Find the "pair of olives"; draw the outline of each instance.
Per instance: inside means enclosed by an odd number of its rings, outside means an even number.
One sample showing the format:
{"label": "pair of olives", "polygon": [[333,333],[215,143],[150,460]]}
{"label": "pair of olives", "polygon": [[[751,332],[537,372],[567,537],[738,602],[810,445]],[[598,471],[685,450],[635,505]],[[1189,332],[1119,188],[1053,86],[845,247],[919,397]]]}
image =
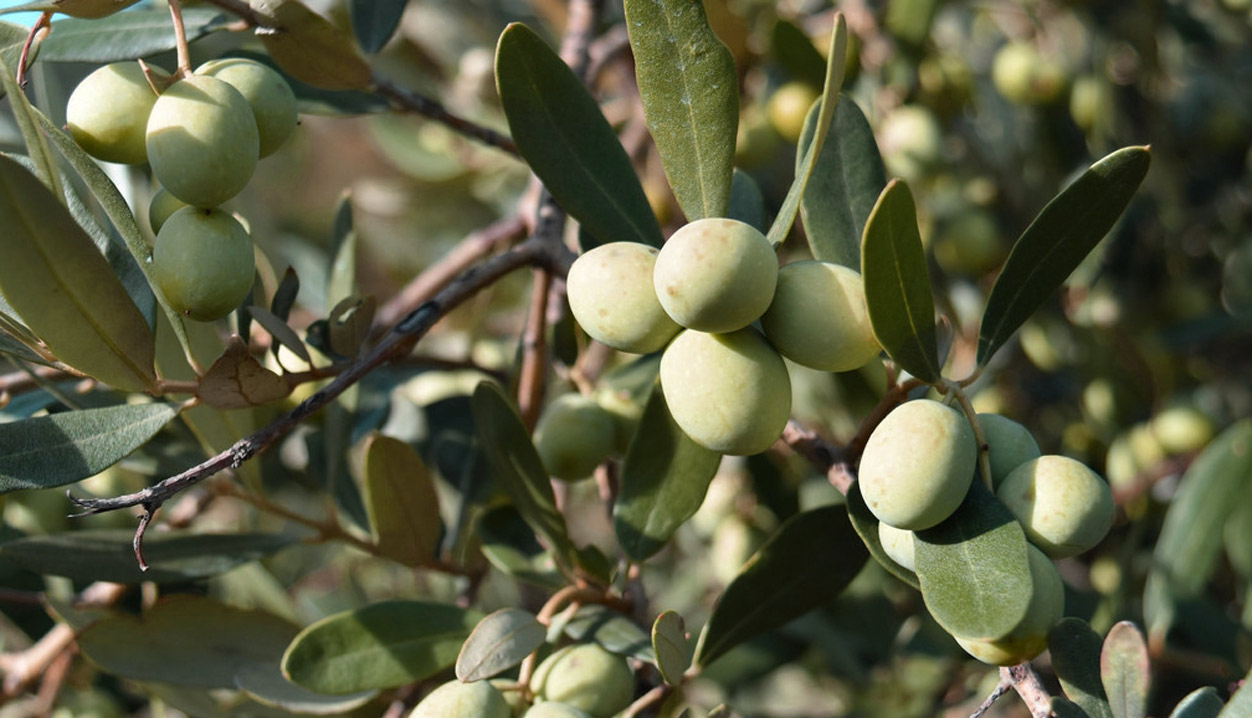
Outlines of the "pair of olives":
{"label": "pair of olives", "polygon": [[722,454],[749,455],[766,450],[781,434],[791,410],[790,379],[782,357],[825,371],[846,371],[863,365],[881,350],[869,325],[861,279],[855,271],[832,264],[813,261],[788,264],[780,269],[771,243],[753,226],[728,218],[706,218],[689,223],[673,234],[660,250],[628,241],[603,245],[578,257],[567,279],[570,307],[579,324],[594,339],[623,352],[648,353],[664,349],[660,369],[661,387],[673,419],[693,441]]}
{"label": "pair of olives", "polygon": [[74,89],[67,106],[67,126],[72,137],[86,152],[101,160],[129,164],[148,164],[163,189],[149,210],[150,219],[156,236],[151,269],[161,292],[176,311],[196,320],[215,320],[235,309],[251,289],[255,270],[252,241],[241,223],[217,207],[237,194],[249,183],[259,159],[277,150],[294,131],[297,119],[294,93],[277,72],[253,60],[231,58],[209,61],[188,76],[176,79],[161,69],[132,62],[113,63],[94,70]]}
{"label": "pair of olives", "polygon": [[[1061,617],[1064,603],[1061,581],[1051,560],[1073,556],[1096,546],[1110,529],[1115,512],[1111,491],[1104,479],[1080,462],[1064,456],[1042,454],[1027,428],[997,414],[980,414],[976,417],[986,439],[990,472],[995,495],[1019,521],[1029,542],[1029,562],[1034,590],[1024,621],[1005,636],[989,639],[956,636],[958,643],[979,660],[1004,666],[1034,657],[1045,648],[1047,630]],[[858,484],[867,506],[879,521],[879,538],[885,552],[900,565],[914,571],[913,533],[939,525],[958,509],[976,478],[978,449],[969,421],[958,411],[938,401],[919,399],[902,404],[885,417],[869,438],[860,462]]]}

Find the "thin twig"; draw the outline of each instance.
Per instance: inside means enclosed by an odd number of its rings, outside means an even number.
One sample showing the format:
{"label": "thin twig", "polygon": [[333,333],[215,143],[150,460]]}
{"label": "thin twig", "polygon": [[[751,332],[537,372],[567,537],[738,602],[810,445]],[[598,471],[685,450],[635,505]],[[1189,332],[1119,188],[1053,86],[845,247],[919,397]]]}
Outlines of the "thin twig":
{"label": "thin twig", "polygon": [[672,686],[666,682],[662,682],[654,687],[642,696],[633,702],[620,714],[621,718],[635,718],[642,712],[654,705],[661,703],[669,694],[672,690]]}
{"label": "thin twig", "polygon": [[179,0],[168,0],[168,5],[173,24],[176,44],[177,68],[174,74],[176,78],[183,78],[191,75],[190,57],[187,38]]}
{"label": "thin twig", "polygon": [[794,420],[789,420],[785,427],[780,441],[805,458],[816,468],[825,474],[830,484],[842,494],[846,495],[855,477],[852,469],[846,460],[844,450],[824,440],[814,432],[803,427]]}
{"label": "thin twig", "polygon": [[439,122],[460,134],[515,156],[520,156],[516,146],[511,138],[500,132],[486,127],[452,113],[442,103],[413,91],[399,86],[388,80],[374,76],[372,81],[375,92],[390,101],[398,109],[415,113]]}
{"label": "thin twig", "polygon": [[990,710],[994,703],[1011,689],[1013,684],[1004,671],[1002,670],[1000,679],[995,688],[992,692],[974,712],[969,718],[980,718]]}
{"label": "thin twig", "polygon": [[551,275],[546,269],[538,267],[533,271],[532,293],[522,345],[522,358],[517,391],[519,415],[528,430],[534,430],[542,405],[548,369],[547,334],[547,319],[548,303],[551,285]]}

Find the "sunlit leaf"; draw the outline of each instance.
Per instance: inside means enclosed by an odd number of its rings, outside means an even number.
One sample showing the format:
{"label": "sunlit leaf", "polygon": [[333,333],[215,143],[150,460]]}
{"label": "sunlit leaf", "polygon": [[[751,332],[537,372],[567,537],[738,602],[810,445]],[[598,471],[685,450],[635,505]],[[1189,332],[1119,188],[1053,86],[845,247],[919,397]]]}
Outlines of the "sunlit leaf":
{"label": "sunlit leaf", "polygon": [[1065,617],[1048,632],[1048,646],[1054,670],[1067,697],[1083,710],[1089,718],[1112,718],[1100,676],[1100,658],[1102,639],[1086,622],[1077,618]]}
{"label": "sunlit leaf", "polygon": [[528,655],[544,643],[547,630],[532,613],[516,608],[502,608],[488,615],[476,626],[462,647],[456,661],[456,676],[460,681],[469,682],[490,678],[518,664]]}
{"label": "sunlit leaf", "polygon": [[1114,625],[1106,636],[1100,659],[1101,677],[1113,718],[1145,718],[1147,706],[1147,698],[1150,682],[1148,650],[1142,634],[1133,623],[1123,621]]}
{"label": "sunlit leaf", "polygon": [[34,173],[45,186],[58,198],[64,197],[60,173],[45,137],[38,131],[37,112],[30,103],[25,94],[17,85],[13,71],[4,60],[0,57],[0,81],[9,98],[9,109],[18,127],[27,151],[27,156],[33,167]]}
{"label": "sunlit leaf", "polygon": [[[106,63],[145,57],[174,49],[176,43],[168,10],[147,10],[139,9],[115,14],[105,18],[95,19],[62,18],[52,23],[51,30],[41,49],[40,59],[44,61],[63,62]],[[205,8],[184,8],[183,17],[188,41],[194,41],[227,25],[233,18],[215,9]]]}
{"label": "sunlit leaf", "polygon": [[367,703],[376,695],[376,690],[337,696],[330,696],[307,690],[287,680],[283,675],[278,662],[270,663],[253,663],[239,669],[235,675],[235,687],[260,704],[292,713],[308,715],[344,716]]}
{"label": "sunlit leaf", "polygon": [[634,241],[660,247],[663,237],[627,154],[590,93],[559,56],[527,26],[516,23],[509,25],[499,38],[496,54],[496,74],[498,93],[515,143],[525,160],[559,204],[599,242]]}
{"label": "sunlit leaf", "polygon": [[451,605],[416,601],[387,601],[372,604],[360,609],[332,615],[307,627],[294,638],[282,658],[283,673],[289,680],[310,690],[333,695],[400,686],[426,678],[453,665],[463,643],[483,616]]}
{"label": "sunlit leaf", "polygon": [[351,39],[328,20],[296,0],[250,0],[249,4],[261,17],[264,26],[257,29],[257,35],[276,64],[300,81],[326,90],[359,90],[368,87],[372,81],[372,71]]}
{"label": "sunlit leaf", "polygon": [[782,625],[829,601],[842,592],[864,565],[869,556],[841,506],[826,506],[798,514],[787,520],[747,563],[721,596],[700,638],[696,651],[696,663],[705,667],[735,646],[756,635]]}
{"label": "sunlit leaf", "polygon": [[729,202],[739,108],[737,75],[732,55],[710,28],[701,3],[690,0],[624,0],[626,24],[635,62],[636,78],[646,120],[677,201],[689,220],[725,216]]}
{"label": "sunlit leaf", "polygon": [[693,647],[688,638],[683,617],[675,611],[669,610],[661,613],[653,623],[652,632],[652,647],[657,660],[657,666],[664,680],[671,685],[681,685],[684,673],[691,664]]}
{"label": "sunlit leaf", "polygon": [[917,378],[933,383],[941,379],[934,316],[934,307],[925,255],[918,228],[915,204],[908,186],[899,180],[892,180],[880,195],[866,222],[861,243],[861,268],[868,310],[875,335],[889,356],[901,367]]}
{"label": "sunlit leaf", "polygon": [[374,541],[382,555],[408,566],[421,566],[429,563],[436,556],[441,529],[438,500],[432,478],[415,450],[408,443],[375,433],[365,439],[363,466],[363,497]]}
{"label": "sunlit leaf", "polygon": [[977,359],[983,365],[1070,275],[1117,221],[1147,173],[1151,155],[1146,147],[1126,147],[1112,153],[1097,162],[1050,201],[1017,240],[991,291],[980,325]]}
{"label": "sunlit leaf", "polygon": [[597,605],[588,605],[580,608],[565,626],[564,631],[570,638],[580,642],[594,641],[610,652],[648,662],[655,663],[656,658],[653,652],[650,636],[628,617],[616,611]]}
{"label": "sunlit leaf", "polygon": [[1239,687],[1217,718],[1241,718],[1252,714],[1252,670],[1242,680]]}

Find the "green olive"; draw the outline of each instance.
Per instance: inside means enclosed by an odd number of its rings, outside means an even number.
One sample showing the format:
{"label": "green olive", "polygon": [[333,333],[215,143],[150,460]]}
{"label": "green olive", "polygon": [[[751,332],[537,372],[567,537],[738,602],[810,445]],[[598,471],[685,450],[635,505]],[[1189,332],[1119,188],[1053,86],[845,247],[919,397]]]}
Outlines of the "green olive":
{"label": "green olive", "polygon": [[251,107],[257,125],[259,138],[259,157],[268,156],[284,144],[294,131],[298,120],[295,96],[288,84],[278,72],[261,63],[246,58],[222,58],[207,62],[196,69],[195,74],[214,77],[231,85],[246,99]]}
{"label": "green olive", "polygon": [[656,259],[653,277],[655,293],[664,310],[681,326],[703,332],[730,332],[743,328],[760,317],[766,311],[773,297],[778,277],[778,264],[774,249],[761,232],[746,223],[724,218],[706,218],[689,223],[674,233],[663,246]]}
{"label": "green olive", "polygon": [[[126,164],[142,164],[148,161],[145,139],[148,119],[158,96],[138,63],[133,60],[108,64],[95,70],[82,80],[71,94],[66,109],[66,122],[70,135],[87,153],[101,160]],[[168,79],[169,73],[150,65],[149,71],[158,83]]]}
{"label": "green olive", "polygon": [[566,647],[554,653],[542,662],[533,675],[530,686],[538,702],[552,702],[566,705],[584,712],[593,718],[608,718],[627,707],[633,698],[635,681],[633,672],[624,657],[609,652],[596,643],[583,643]]}
{"label": "green olive", "polygon": [[884,117],[878,130],[878,140],[884,163],[889,174],[911,181],[916,181],[927,175],[939,162],[942,156],[943,138],[939,122],[930,110],[918,105],[903,105],[896,108]]}
{"label": "green olive", "polygon": [[999,414],[987,413],[979,413],[977,417],[988,446],[988,458],[994,487],[998,487],[1009,473],[1018,466],[1041,455],[1040,450],[1034,438],[1024,426]]}
{"label": "green olive", "polygon": [[1169,454],[1185,454],[1200,450],[1212,439],[1214,430],[1213,423],[1205,414],[1194,408],[1181,406],[1167,409],[1159,413],[1151,419],[1150,426],[1160,445]]}
{"label": "green olive", "polygon": [[487,681],[483,680],[474,682],[464,683],[458,680],[453,680],[441,685],[425,697],[409,714],[409,718],[447,718],[453,716],[460,718],[510,718],[512,714],[511,708],[501,693]]}
{"label": "green olive", "polygon": [[523,718],[593,718],[588,713],[563,703],[542,702],[533,706],[523,714]]}
{"label": "green olive", "polygon": [[176,211],[189,205],[175,197],[162,187],[153,197],[149,205],[148,216],[150,225],[154,234],[159,232],[162,225]]}
{"label": "green olive", "polygon": [[152,258],[152,268],[160,291],[176,311],[192,319],[209,321],[223,317],[238,307],[252,288],[255,272],[254,250],[250,238],[240,223],[229,214],[219,209],[202,209],[187,207],[177,211],[166,220],[156,238]]}
{"label": "green olive", "polygon": [[1073,556],[1092,548],[1102,540],[1111,527],[1115,512],[1111,491],[1103,478],[1077,460],[1057,455],[1045,455],[1017,467],[1004,480],[997,491],[997,496],[1022,524],[1029,540],[1054,559]]}
{"label": "green olive", "polygon": [[257,163],[259,143],[257,125],[247,100],[226,82],[209,76],[192,75],[173,84],[157,100],[148,119],[146,138],[148,160],[157,179],[171,194],[190,205],[205,208],[217,206],[239,193],[249,181]]}
{"label": "green olive", "polygon": [[706,556],[715,578],[724,586],[729,584],[737,577],[744,565],[756,552],[766,540],[766,534],[752,522],[735,513],[724,517],[717,526],[712,535],[710,548]]}
{"label": "green olive", "polygon": [[541,415],[535,430],[535,446],[545,467],[551,476],[564,480],[576,480],[586,478],[614,450],[617,436],[617,426],[613,417],[593,399],[575,393],[562,395],[550,403]]}
{"label": "green olive", "polygon": [[1032,583],[1032,594],[1023,620],[1005,636],[991,639],[955,637],[959,645],[971,655],[984,663],[1002,666],[1014,665],[1031,659],[1040,654],[1047,646],[1047,634],[1054,624],[1061,619],[1064,609],[1064,587],[1056,568],[1044,553],[1032,546],[1027,546]]}
{"label": "green olive", "polygon": [[781,138],[792,144],[796,144],[802,132],[808,112],[815,101],[819,100],[820,92],[808,83],[793,81],[780,86],[770,97],[767,107],[767,112],[770,123]]}
{"label": "green olive", "polygon": [[802,261],[786,264],[779,270],[776,290],[769,308],[761,318],[761,325],[768,340],[784,356],[802,365],[825,371],[848,371],[858,368],[877,356],[882,349],[873,333],[866,306],[863,283],[858,272],[840,265],[817,261]]}
{"label": "green olive", "polygon": [[660,366],[660,382],[668,407],[676,423],[696,443],[723,454],[750,455],[765,451],[780,437],[789,416],[791,403],[790,379],[783,359],[755,329],[749,327],[729,334],[711,334],[689,330],[681,333],[664,352]]}
{"label": "green olive", "polygon": [[967,209],[945,224],[933,244],[934,255],[937,262],[945,271],[976,276],[980,276],[999,265],[1007,255],[1001,242],[995,218],[989,211],[981,209]]}
{"label": "green olive", "polygon": [[567,279],[567,292],[571,310],[579,325],[594,339],[615,349],[635,353],[649,353],[661,349],[680,329],[661,306],[653,286],[653,274],[658,254],[658,249],[636,242],[615,242],[599,246],[579,256],[570,268]]}
{"label": "green olive", "polygon": [[915,549],[913,539],[915,532],[896,528],[880,521],[878,527],[878,533],[880,544],[887,555],[899,565],[911,571],[915,571]]}
{"label": "green olive", "polygon": [[1033,44],[1022,41],[1013,41],[1000,47],[993,58],[991,71],[993,85],[1010,102],[1020,105],[1037,105],[1049,103],[1059,98],[1069,82],[1065,68],[1053,58],[1043,56]]}
{"label": "green olive", "polygon": [[888,414],[872,433],[862,455],[859,471],[859,486],[868,508],[880,521],[897,528],[917,531],[937,525],[954,512],[964,499],[974,475],[976,462],[976,444],[970,424],[960,412],[936,401],[921,399],[904,403]]}

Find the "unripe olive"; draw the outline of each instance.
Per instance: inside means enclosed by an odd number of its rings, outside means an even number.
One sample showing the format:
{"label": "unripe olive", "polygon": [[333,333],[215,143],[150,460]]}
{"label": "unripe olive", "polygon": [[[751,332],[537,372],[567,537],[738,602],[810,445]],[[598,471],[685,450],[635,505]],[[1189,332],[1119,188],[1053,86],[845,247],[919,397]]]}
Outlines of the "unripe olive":
{"label": "unripe olive", "polygon": [[1160,412],[1150,422],[1151,429],[1163,449],[1170,454],[1182,454],[1200,450],[1211,440],[1214,430],[1212,422],[1205,414],[1193,408],[1185,407],[1174,407]]}
{"label": "unripe olive", "polygon": [[1005,258],[1005,252],[1000,240],[999,233],[994,217],[987,210],[971,209],[959,214],[945,225],[934,243],[934,256],[939,265],[946,271],[979,276],[997,266]]}
{"label": "unripe olive", "polygon": [[567,292],[572,313],[580,326],[594,339],[615,349],[635,353],[649,353],[660,349],[681,329],[662,308],[653,285],[653,274],[658,254],[658,249],[636,242],[615,242],[599,246],[579,256],[571,266],[567,279]]}
{"label": "unripe olive", "polygon": [[176,211],[189,205],[175,197],[162,187],[153,197],[150,203],[148,212],[149,222],[153,233],[159,233],[161,227],[168,218]]}
{"label": "unripe olive", "polygon": [[608,718],[629,705],[634,693],[634,674],[625,658],[609,652],[596,643],[582,643],[561,649],[544,660],[536,670],[530,686],[538,702],[551,702],[563,704],[582,711],[594,718]]}
{"label": "unripe olive", "polygon": [[1032,594],[1023,620],[1005,636],[994,639],[987,639],[955,637],[959,645],[972,656],[985,663],[1002,666],[1013,665],[1029,660],[1040,654],[1047,646],[1047,634],[1054,624],[1062,618],[1064,610],[1064,589],[1060,576],[1052,562],[1040,551],[1032,546],[1027,546],[1032,583]]}
{"label": "unripe olive", "polygon": [[537,450],[546,470],[555,478],[566,480],[576,480],[588,477],[601,462],[614,450],[617,428],[613,417],[593,399],[575,393],[562,395],[554,400],[545,408],[536,426],[534,439]]}
{"label": "unripe olive", "polygon": [[912,181],[922,178],[937,165],[942,156],[942,131],[934,114],[926,108],[918,105],[903,105],[894,109],[883,119],[878,132],[878,140],[885,166],[890,174]]}
{"label": "unripe olive", "polygon": [[172,195],[195,207],[215,207],[239,193],[249,181],[257,163],[259,143],[257,125],[247,100],[226,82],[208,76],[192,75],[171,85],[157,100],[148,119],[146,138],[148,160],[157,179]]}
{"label": "unripe olive", "polygon": [[161,293],[176,311],[192,319],[210,321],[225,316],[239,306],[252,287],[255,273],[255,262],[252,242],[242,225],[229,214],[219,209],[202,209],[187,207],[176,212],[166,220],[156,238],[153,250],[152,269]]}
{"label": "unripe olive", "polygon": [[523,714],[523,718],[594,718],[587,713],[564,703],[542,702],[533,706]]}
{"label": "unripe olive", "polygon": [[479,681],[464,683],[458,680],[452,680],[438,687],[424,698],[409,715],[409,718],[447,718],[454,716],[461,718],[510,718],[512,714],[511,708],[501,693],[487,681]]}
{"label": "unripe olive", "polygon": [[735,579],[744,565],[764,543],[767,537],[764,532],[750,521],[737,514],[732,513],[722,519],[713,533],[708,557],[714,576],[723,585],[727,585]]}
{"label": "unripe olive", "polygon": [[1025,42],[1011,42],[1002,46],[995,54],[992,65],[992,81],[997,90],[1010,102],[1021,105],[1033,105],[1044,104],[1057,99],[1065,89],[1067,82],[1065,69],[1053,59],[1044,57],[1033,44]]}
{"label": "unripe olive", "polygon": [[781,357],[756,330],[749,327],[729,334],[711,334],[689,330],[681,333],[664,352],[660,366],[661,387],[669,409],[676,423],[696,443],[723,454],[750,455],[765,451],[782,433],[790,413],[791,391],[789,375]]}
{"label": "unripe olive", "polygon": [[997,491],[997,496],[1022,524],[1029,540],[1054,559],[1076,555],[1090,549],[1102,540],[1110,528],[1114,517],[1115,509],[1110,489],[1106,481],[1079,461],[1063,456],[1045,455],[1017,467],[1004,480]]}
{"label": "unripe olive", "polygon": [[[66,110],[67,129],[72,137],[88,154],[105,161],[129,164],[143,164],[148,160],[145,139],[148,119],[158,96],[137,62],[128,61],[108,64],[95,70],[80,82],[69,98]],[[149,71],[158,82],[169,79],[169,74],[157,67],[149,66]]]}
{"label": "unripe olive", "polygon": [[231,85],[245,98],[251,107],[257,125],[259,138],[259,157],[265,157],[277,150],[293,133],[297,123],[297,108],[294,93],[281,75],[269,67],[253,60],[242,58],[222,58],[207,62],[196,69],[195,74],[214,77]]}
{"label": "unripe olive", "polygon": [[1024,426],[999,414],[989,413],[979,413],[977,417],[988,446],[988,458],[994,487],[998,487],[1009,473],[1018,466],[1041,455],[1040,450],[1034,438]]}
{"label": "unripe olive", "polygon": [[880,521],[878,527],[878,534],[880,543],[885,553],[894,561],[901,566],[915,572],[915,549],[913,540],[914,532],[908,530],[896,528]]}
{"label": "unripe olive", "polygon": [[623,454],[627,451],[629,443],[637,428],[643,412],[643,405],[638,401],[627,391],[602,388],[595,393],[594,399],[613,419],[615,428],[614,453]]}
{"label": "unripe olive", "polygon": [[1090,132],[1095,129],[1100,118],[1108,116],[1112,110],[1113,100],[1111,89],[1106,81],[1095,75],[1085,75],[1075,79],[1070,90],[1069,109],[1071,117],[1077,126],[1085,131]]}
{"label": "unripe olive", "polygon": [[735,161],[737,166],[749,169],[761,167],[769,163],[776,157],[780,144],[780,137],[769,121],[765,111],[759,107],[751,107],[741,115],[736,136]]}
{"label": "unripe olive", "polygon": [[870,511],[881,521],[898,528],[916,531],[934,526],[952,514],[964,499],[974,475],[976,463],[976,444],[970,424],[960,412],[936,401],[921,399],[902,404],[885,417],[872,433],[862,455],[859,472],[860,490]]}
{"label": "unripe olive", "polygon": [[699,331],[724,333],[741,329],[760,317],[769,306],[774,294],[778,273],[777,259],[773,248],[763,234],[749,224],[726,218],[706,218],[689,223],[674,233],[663,246],[657,257],[653,275],[655,293],[664,310],[681,326]]}
{"label": "unripe olive", "polygon": [[770,123],[781,138],[792,144],[796,144],[802,132],[808,112],[813,104],[820,96],[819,91],[808,83],[793,81],[780,86],[769,98],[767,112]]}
{"label": "unripe olive", "polygon": [[779,270],[777,285],[772,302],[760,321],[766,337],[782,355],[802,365],[825,371],[850,371],[864,365],[882,350],[873,333],[866,306],[863,284],[859,272],[837,264],[817,261],[801,261],[787,264]]}

